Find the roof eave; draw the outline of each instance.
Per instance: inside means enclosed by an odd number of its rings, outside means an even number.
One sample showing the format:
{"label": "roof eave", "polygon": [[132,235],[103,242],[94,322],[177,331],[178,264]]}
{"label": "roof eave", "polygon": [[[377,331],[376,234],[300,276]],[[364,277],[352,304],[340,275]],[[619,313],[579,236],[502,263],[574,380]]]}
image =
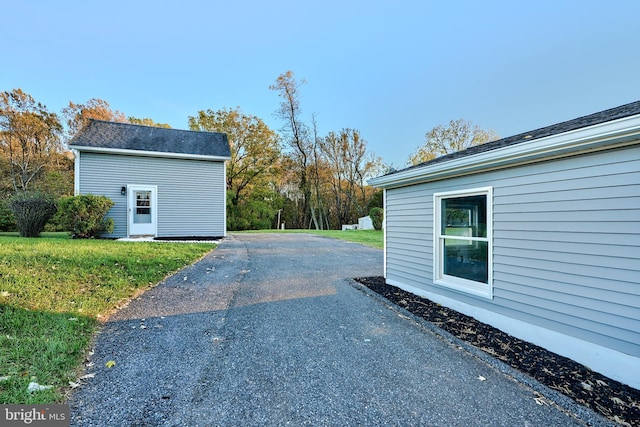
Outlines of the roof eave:
{"label": "roof eave", "polygon": [[120,149],[88,146],[76,145],[69,145],[69,149],[76,150],[80,152],[88,152],[110,154],[128,155],[133,156],[154,157],[167,158],[186,159],[210,161],[223,161],[230,160],[231,156],[222,156],[202,155],[185,153],[163,152],[137,150],[125,149]]}
{"label": "roof eave", "polygon": [[381,188],[391,188],[438,180],[524,164],[536,161],[544,160],[572,155],[582,152],[597,151],[617,145],[637,144],[640,139],[640,115],[635,115],[566,132],[524,142],[439,163],[413,168],[374,178],[368,181],[370,185]]}

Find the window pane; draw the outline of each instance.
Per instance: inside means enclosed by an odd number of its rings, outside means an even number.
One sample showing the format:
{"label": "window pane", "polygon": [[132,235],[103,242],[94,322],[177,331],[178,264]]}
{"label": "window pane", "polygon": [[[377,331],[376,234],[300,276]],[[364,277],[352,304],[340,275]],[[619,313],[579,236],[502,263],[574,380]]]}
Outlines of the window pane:
{"label": "window pane", "polygon": [[486,218],[487,206],[486,195],[475,195],[477,196],[457,197],[442,199],[441,204],[442,219],[441,230],[442,235],[451,236],[480,237],[487,237],[487,222]]}
{"label": "window pane", "polygon": [[466,242],[461,242],[455,239],[450,239],[444,238],[444,249],[443,270],[444,274],[483,283],[488,283],[488,243],[476,241]]}

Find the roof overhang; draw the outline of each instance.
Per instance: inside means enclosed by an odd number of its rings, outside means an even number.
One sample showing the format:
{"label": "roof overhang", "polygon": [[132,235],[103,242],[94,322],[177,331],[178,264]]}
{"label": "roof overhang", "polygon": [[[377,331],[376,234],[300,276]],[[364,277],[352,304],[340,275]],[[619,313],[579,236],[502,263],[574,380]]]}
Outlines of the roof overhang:
{"label": "roof overhang", "polygon": [[69,145],[69,149],[78,151],[79,152],[88,152],[108,154],[113,154],[133,156],[154,157],[165,158],[186,159],[208,161],[223,161],[230,160],[231,156],[218,156],[202,155],[182,153],[147,151],[137,150],[119,149],[100,147],[73,145]]}
{"label": "roof overhang", "polygon": [[368,184],[381,188],[392,188],[445,179],[547,160],[607,149],[617,146],[633,145],[640,143],[640,115],[634,115],[615,120],[594,125],[529,141],[524,141],[513,145],[450,160],[444,162],[410,168],[368,180]]}

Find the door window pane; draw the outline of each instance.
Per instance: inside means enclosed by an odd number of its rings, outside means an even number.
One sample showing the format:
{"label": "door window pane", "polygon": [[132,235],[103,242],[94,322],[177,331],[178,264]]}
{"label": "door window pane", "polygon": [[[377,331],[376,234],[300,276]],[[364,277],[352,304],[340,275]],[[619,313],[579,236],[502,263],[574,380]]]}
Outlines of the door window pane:
{"label": "door window pane", "polygon": [[133,219],[134,223],[151,223],[152,220],[151,215],[151,191],[135,191],[135,202],[136,206],[134,212],[134,217]]}

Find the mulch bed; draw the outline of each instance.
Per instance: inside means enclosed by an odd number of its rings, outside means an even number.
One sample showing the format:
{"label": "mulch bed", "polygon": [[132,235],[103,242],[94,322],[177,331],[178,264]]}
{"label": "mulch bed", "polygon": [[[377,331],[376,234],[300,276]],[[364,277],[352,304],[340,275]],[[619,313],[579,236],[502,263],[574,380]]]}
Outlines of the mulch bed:
{"label": "mulch bed", "polygon": [[429,300],[387,284],[382,276],[355,278],[356,281],[384,297],[394,304],[437,326],[458,338],[467,342],[554,390],[622,425],[629,426],[640,426],[640,391],[604,376],[574,361],[512,336],[497,329],[451,309],[444,307]]}

